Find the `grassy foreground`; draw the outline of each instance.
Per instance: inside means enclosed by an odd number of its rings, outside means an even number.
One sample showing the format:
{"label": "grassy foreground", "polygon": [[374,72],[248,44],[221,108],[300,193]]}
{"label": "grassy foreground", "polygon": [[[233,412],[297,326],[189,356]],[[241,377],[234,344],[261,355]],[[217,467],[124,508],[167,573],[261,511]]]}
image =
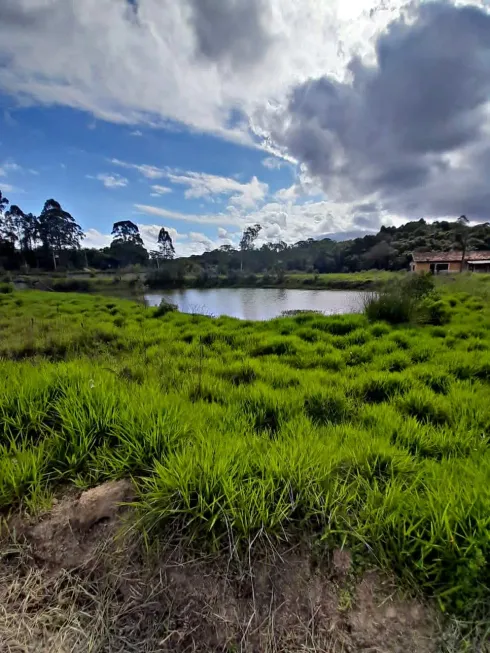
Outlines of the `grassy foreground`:
{"label": "grassy foreground", "polygon": [[452,318],[446,326],[393,326],[370,322],[362,315],[327,317],[307,314],[259,323],[162,312],[123,300],[93,296],[29,291],[0,294],[0,509],[4,514],[20,505],[32,512],[47,506],[57,486],[75,483],[85,488],[108,479],[133,477],[139,489],[138,503],[139,525],[151,536],[175,528],[196,542],[217,547],[236,546],[262,534],[288,541],[311,535],[321,548],[346,546],[358,557],[395,571],[399,577],[433,595],[445,609],[488,618],[490,578],[490,310],[487,295],[444,291],[444,300]]}

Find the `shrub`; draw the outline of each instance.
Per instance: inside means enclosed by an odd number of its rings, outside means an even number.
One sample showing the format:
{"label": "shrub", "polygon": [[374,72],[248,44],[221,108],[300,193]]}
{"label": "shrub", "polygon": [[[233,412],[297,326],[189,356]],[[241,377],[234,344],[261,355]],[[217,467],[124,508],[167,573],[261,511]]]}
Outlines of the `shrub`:
{"label": "shrub", "polygon": [[393,324],[399,324],[411,322],[419,316],[421,305],[424,299],[434,294],[434,283],[431,275],[417,274],[392,283],[380,291],[368,294],[364,298],[364,312],[370,321],[383,321]]}
{"label": "shrub", "polygon": [[372,322],[379,321],[384,321],[393,324],[400,324],[410,322],[413,318],[415,314],[417,302],[409,295],[405,295],[397,289],[390,289],[367,294],[364,298],[364,312],[367,318]]}
{"label": "shrub", "polygon": [[0,294],[10,294],[14,291],[14,287],[13,284],[9,283],[0,283]]}
{"label": "shrub", "polygon": [[57,292],[88,292],[92,289],[92,285],[89,280],[85,279],[66,279],[54,281],[52,285],[52,289]]}
{"label": "shrub", "polygon": [[163,317],[169,313],[177,311],[178,307],[174,304],[171,303],[164,299],[162,299],[158,307],[154,310],[153,317]]}
{"label": "shrub", "polygon": [[245,279],[245,282],[247,285],[254,286],[257,284],[258,280],[258,278],[256,274],[250,273],[252,274],[247,275]]}

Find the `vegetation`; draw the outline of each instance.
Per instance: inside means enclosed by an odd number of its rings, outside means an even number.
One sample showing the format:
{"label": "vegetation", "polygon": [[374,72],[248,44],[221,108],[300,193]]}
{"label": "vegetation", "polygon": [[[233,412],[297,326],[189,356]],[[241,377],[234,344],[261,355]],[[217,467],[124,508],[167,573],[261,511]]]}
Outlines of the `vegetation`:
{"label": "vegetation", "polygon": [[[327,317],[305,313],[261,323],[180,314],[168,307],[152,309],[126,301],[95,296],[29,291],[0,293],[0,370],[3,381],[0,391],[0,508],[5,512],[20,505],[32,512],[48,505],[57,487],[72,483],[88,487],[109,479],[133,477],[138,489],[138,525],[151,539],[170,529],[208,548],[236,547],[259,535],[288,542],[309,536],[321,551],[340,546],[350,548],[357,561],[368,560],[397,573],[402,580],[436,597],[442,607],[473,619],[488,616],[490,593],[490,408],[488,397],[490,378],[490,317],[488,284],[480,279],[471,292],[462,292],[456,283],[442,288],[440,301],[447,313],[448,323],[392,325],[361,315]],[[418,306],[433,296],[421,288]]]}
{"label": "vegetation", "polygon": [[40,270],[120,270],[133,265],[150,272],[151,285],[163,287],[182,284],[185,279],[193,281],[193,285],[254,285],[258,283],[282,285],[286,275],[293,273],[307,273],[311,279],[316,275],[383,270],[395,271],[408,270],[412,251],[461,249],[464,255],[468,250],[490,250],[490,225],[484,224],[471,227],[465,215],[453,222],[439,221],[429,224],[422,220],[410,222],[399,227],[381,227],[379,233],[340,242],[330,238],[310,239],[289,245],[281,241],[255,245],[262,231],[261,224],[245,227],[237,249],[228,244],[198,256],[176,258],[175,248],[168,230],[163,227],[159,232],[155,250],[147,252],[137,225],[130,221],[121,221],[114,224],[112,245],[99,250],[81,247],[84,234],[74,218],[54,200],[48,200],[39,216],[24,213],[16,204],[9,207],[9,202],[0,192],[0,267],[12,271],[33,269]]}

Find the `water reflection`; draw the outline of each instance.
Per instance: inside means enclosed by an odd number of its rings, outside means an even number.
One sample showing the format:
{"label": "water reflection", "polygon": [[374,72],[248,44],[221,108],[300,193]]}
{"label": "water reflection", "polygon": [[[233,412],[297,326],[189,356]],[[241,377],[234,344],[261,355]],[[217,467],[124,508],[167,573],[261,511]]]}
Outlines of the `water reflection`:
{"label": "water reflection", "polygon": [[200,313],[213,316],[226,315],[248,320],[267,320],[281,315],[284,311],[301,310],[313,310],[328,314],[360,312],[362,304],[362,293],[355,291],[300,290],[252,288],[221,288],[217,289],[184,289],[163,291],[158,293],[146,294],[145,298],[149,306],[157,306],[163,298],[177,305],[180,311],[188,313]]}

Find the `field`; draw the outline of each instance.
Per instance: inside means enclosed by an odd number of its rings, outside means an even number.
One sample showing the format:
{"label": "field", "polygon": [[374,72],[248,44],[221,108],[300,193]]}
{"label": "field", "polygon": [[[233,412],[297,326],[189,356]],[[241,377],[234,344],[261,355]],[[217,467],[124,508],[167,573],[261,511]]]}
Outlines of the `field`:
{"label": "field", "polygon": [[390,325],[358,315],[328,317],[307,313],[260,323],[167,312],[119,299],[99,296],[29,291],[0,294],[0,515],[22,510],[34,515],[49,508],[62,487],[88,488],[113,479],[132,478],[137,487],[135,528],[150,542],[172,532],[206,551],[243,550],[256,538],[282,544],[307,539],[315,544],[320,556],[334,549],[349,549],[357,566],[373,565],[394,573],[404,586],[434,599],[439,608],[469,623],[488,625],[490,610],[490,309],[486,279],[449,281],[440,292],[450,319],[446,325]]}

